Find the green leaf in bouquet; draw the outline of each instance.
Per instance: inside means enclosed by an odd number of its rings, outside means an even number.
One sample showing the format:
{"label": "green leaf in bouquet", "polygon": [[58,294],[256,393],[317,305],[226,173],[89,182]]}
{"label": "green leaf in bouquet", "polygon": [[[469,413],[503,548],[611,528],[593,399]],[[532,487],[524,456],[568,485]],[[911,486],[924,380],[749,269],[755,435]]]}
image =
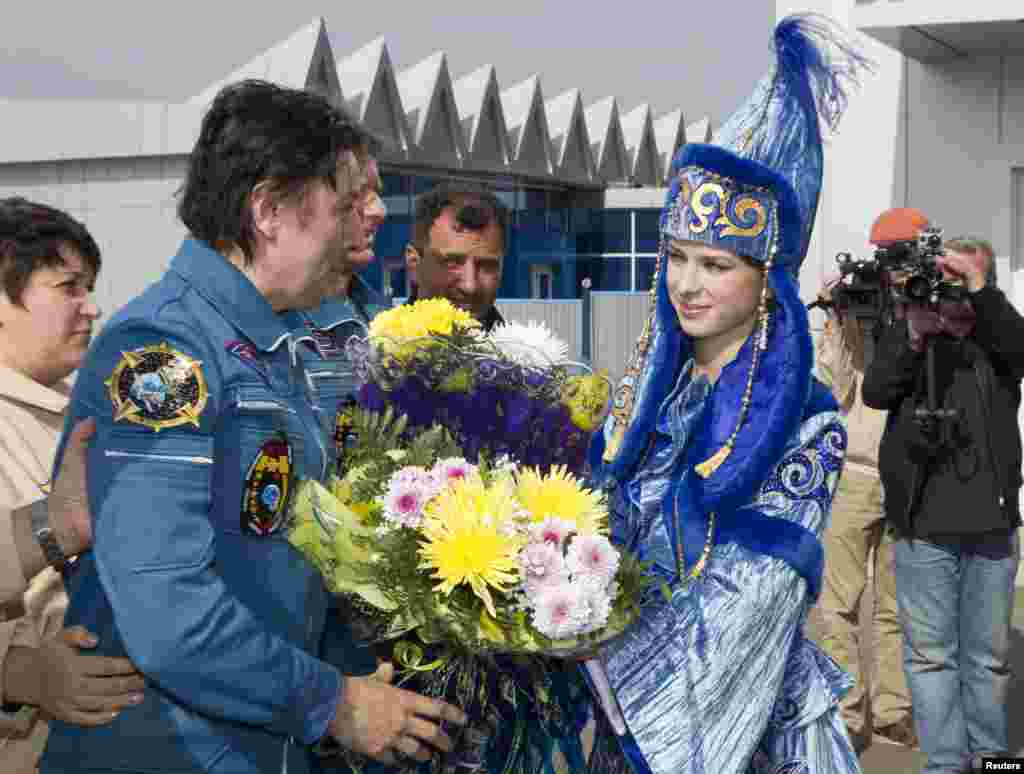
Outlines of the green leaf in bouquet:
{"label": "green leaf in bouquet", "polygon": [[321,573],[325,575],[331,571],[332,558],[328,539],[319,524],[310,517],[303,519],[297,519],[289,533],[289,540],[293,546],[301,552]]}
{"label": "green leaf in bouquet", "polygon": [[335,593],[350,592],[358,594],[374,607],[387,610],[397,606],[375,577],[372,544],[374,531],[363,524],[358,516],[316,481],[306,480],[300,483],[291,506],[295,523],[289,534],[289,541],[310,560],[322,574],[329,588]]}
{"label": "green leaf in bouquet", "polygon": [[409,424],[406,415],[396,415],[393,407],[389,406],[382,412],[370,412],[358,407],[352,409],[350,414],[352,425],[351,430],[356,440],[351,449],[346,453],[345,464],[348,468],[358,467],[368,462],[375,462],[385,458],[388,452],[402,447],[402,436]]}

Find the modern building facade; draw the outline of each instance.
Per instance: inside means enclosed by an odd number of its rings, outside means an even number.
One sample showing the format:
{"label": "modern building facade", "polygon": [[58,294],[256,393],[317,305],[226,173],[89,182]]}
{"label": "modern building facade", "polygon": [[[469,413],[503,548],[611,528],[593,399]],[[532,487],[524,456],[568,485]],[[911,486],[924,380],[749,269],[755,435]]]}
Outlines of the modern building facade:
{"label": "modern building facade", "polygon": [[867,254],[867,236],[872,220],[887,207],[918,206],[950,237],[969,233],[992,240],[998,256],[999,283],[1020,308],[1024,310],[1024,4],[1017,0],[975,0],[970,3],[929,0],[777,0],[777,18],[802,10],[826,13],[851,29],[876,68],[852,99],[838,134],[828,142],[825,186],[811,252],[801,282],[809,298],[823,277],[835,271],[834,255],[843,251]]}
{"label": "modern building facade", "polygon": [[188,100],[176,103],[0,100],[4,139],[0,146],[0,196],[21,195],[60,206],[86,222],[104,251],[105,267],[97,292],[107,310],[116,308],[157,278],[184,233],[175,213],[177,191],[206,106],[224,84],[251,76],[322,93],[362,122],[382,141],[381,167],[389,216],[376,241],[379,260],[366,275],[371,284],[400,298],[409,291],[401,254],[410,236],[414,198],[440,181],[460,177],[491,185],[514,212],[501,298],[572,299],[580,297],[585,278],[596,291],[642,291],[649,288],[657,242],[657,220],[664,196],[664,177],[674,151],[685,141],[707,139],[711,128],[706,118],[685,126],[682,109],[655,118],[646,104],[622,113],[614,97],[588,103],[577,88],[549,98],[538,75],[509,86],[501,83],[493,66],[485,65],[453,79],[445,53],[440,51],[404,71],[395,72],[385,40],[379,39],[350,54],[335,58],[323,20],[317,19]]}

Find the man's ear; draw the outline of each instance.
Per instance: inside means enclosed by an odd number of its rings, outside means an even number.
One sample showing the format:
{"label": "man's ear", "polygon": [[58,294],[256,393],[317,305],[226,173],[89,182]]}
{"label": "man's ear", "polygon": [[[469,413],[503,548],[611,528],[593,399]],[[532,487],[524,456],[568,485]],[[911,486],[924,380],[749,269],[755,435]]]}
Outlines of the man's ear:
{"label": "man's ear", "polygon": [[420,251],[410,242],[406,244],[404,251],[404,256],[407,270],[413,279],[415,279],[417,269],[421,259]]}
{"label": "man's ear", "polygon": [[280,198],[274,190],[274,186],[266,179],[255,185],[249,196],[249,204],[252,215],[254,230],[267,241],[275,241],[280,225]]}

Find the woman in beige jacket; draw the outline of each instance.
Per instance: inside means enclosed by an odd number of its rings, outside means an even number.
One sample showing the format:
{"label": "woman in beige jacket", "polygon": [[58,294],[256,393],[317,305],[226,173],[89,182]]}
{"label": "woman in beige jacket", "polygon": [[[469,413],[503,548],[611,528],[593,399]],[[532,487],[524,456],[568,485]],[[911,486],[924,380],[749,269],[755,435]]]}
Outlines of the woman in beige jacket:
{"label": "woman in beige jacket", "polygon": [[[61,211],[20,199],[0,199],[0,510],[8,524],[0,524],[0,593],[7,594],[40,565],[24,517],[26,507],[45,496],[68,397],[65,380],[79,365],[89,345],[92,326],[100,311],[90,297],[100,263],[99,249],[83,226]],[[0,626],[0,698],[4,702],[0,718],[0,770],[7,774],[33,773],[46,739],[47,716],[90,726],[109,722],[123,707],[140,702],[144,681],[128,661],[80,653],[95,644],[90,634],[79,628],[63,629],[66,600],[60,574],[49,566],[31,577],[18,617],[9,613]],[[58,528],[58,546],[68,552],[81,545]]]}

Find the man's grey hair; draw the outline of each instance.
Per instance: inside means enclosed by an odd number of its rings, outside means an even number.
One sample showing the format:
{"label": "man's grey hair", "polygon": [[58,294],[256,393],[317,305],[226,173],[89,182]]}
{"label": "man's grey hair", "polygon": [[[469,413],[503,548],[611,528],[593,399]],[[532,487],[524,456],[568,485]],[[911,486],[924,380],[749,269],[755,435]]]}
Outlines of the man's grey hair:
{"label": "man's grey hair", "polygon": [[965,235],[955,237],[944,242],[944,249],[950,251],[975,254],[980,253],[986,256],[989,261],[989,268],[986,278],[987,285],[997,285],[997,269],[994,248],[989,241],[979,237]]}

